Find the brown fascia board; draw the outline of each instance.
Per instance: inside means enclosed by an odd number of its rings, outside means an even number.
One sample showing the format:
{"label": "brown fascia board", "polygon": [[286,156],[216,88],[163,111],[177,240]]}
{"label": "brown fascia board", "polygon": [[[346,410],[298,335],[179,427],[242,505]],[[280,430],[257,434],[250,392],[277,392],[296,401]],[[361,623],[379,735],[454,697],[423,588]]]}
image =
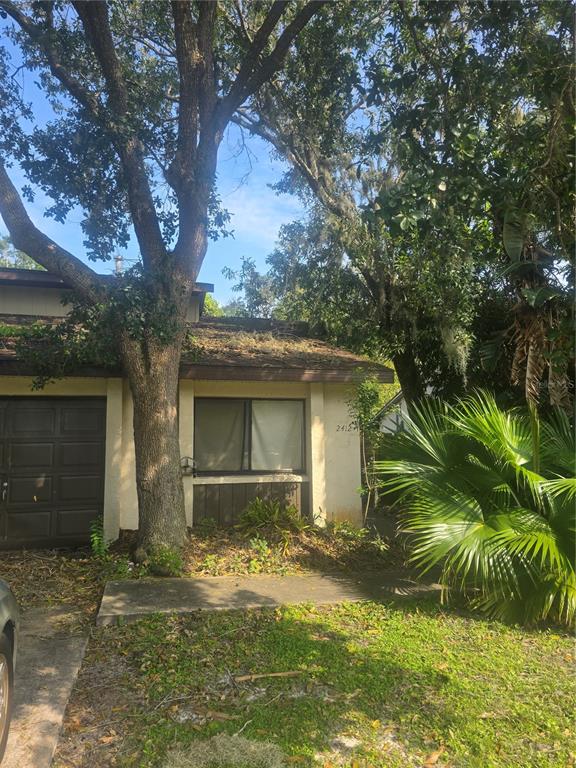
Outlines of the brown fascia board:
{"label": "brown fascia board", "polygon": [[[0,268],[0,285],[5,285],[35,287],[58,288],[66,290],[71,289],[71,285],[57,275],[46,271],[11,268]],[[194,293],[201,294],[212,293],[215,285],[207,283],[196,283],[194,287]],[[115,276],[111,274],[98,275],[105,280],[112,280]]]}
{"label": "brown fascia board", "polygon": [[376,376],[381,383],[394,383],[394,371],[383,366],[377,369],[371,368],[364,369],[360,366],[353,370],[334,367],[318,369],[268,366],[235,366],[183,363],[180,372],[180,379],[231,381],[319,382],[352,383],[357,381],[359,372],[363,370],[368,374]]}
{"label": "brown fascia board", "polygon": [[[222,381],[248,381],[326,383],[353,383],[357,381],[359,369],[354,370],[333,368],[319,369],[242,366],[218,366],[191,364],[182,364],[179,378],[187,380]],[[0,376],[33,376],[34,372],[13,358],[0,361]],[[84,368],[69,374],[69,377],[80,377],[95,378],[110,377],[114,378],[123,376],[120,371],[100,368]],[[381,383],[394,383],[394,374],[392,370],[383,367],[379,369],[366,369],[366,373],[376,376]]]}

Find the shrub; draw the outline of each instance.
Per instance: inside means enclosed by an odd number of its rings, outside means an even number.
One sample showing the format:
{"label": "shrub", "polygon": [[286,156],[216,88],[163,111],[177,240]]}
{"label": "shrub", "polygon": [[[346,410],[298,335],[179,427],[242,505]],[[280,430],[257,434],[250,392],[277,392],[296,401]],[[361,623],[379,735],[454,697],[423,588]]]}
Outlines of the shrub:
{"label": "shrub", "polygon": [[169,577],[181,576],[184,569],[184,564],[182,554],[175,550],[168,547],[159,546],[152,551],[148,562],[148,569],[149,573],[156,576]]}
{"label": "shrub", "polygon": [[291,533],[305,530],[308,526],[294,505],[284,505],[277,499],[262,499],[257,497],[247,505],[241,515],[237,528],[247,535],[252,537],[263,531],[268,531],[274,534]]}
{"label": "shrub", "polygon": [[576,446],[569,418],[561,411],[541,423],[530,414],[521,410],[501,411],[492,397],[484,393],[477,393],[450,406],[436,401],[422,403],[408,421],[406,431],[388,440],[385,449],[388,460],[376,463],[376,472],[389,478],[381,484],[385,489],[400,493],[399,503],[403,506],[403,528],[411,538],[412,561],[424,571],[440,565],[442,586],[473,594],[473,603],[493,617],[529,622],[548,618],[570,624],[576,614],[576,584],[574,514]]}
{"label": "shrub", "polygon": [[206,740],[195,740],[188,747],[169,751],[163,768],[284,768],[288,765],[280,748],[274,744],[267,742],[252,741],[240,736],[235,736],[224,733],[220,733]]}

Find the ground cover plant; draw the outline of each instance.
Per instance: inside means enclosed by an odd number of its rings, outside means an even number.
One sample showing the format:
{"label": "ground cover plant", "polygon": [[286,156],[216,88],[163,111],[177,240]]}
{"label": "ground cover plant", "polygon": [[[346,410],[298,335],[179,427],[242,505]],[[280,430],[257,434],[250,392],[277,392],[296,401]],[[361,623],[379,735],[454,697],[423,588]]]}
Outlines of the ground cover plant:
{"label": "ground cover plant", "polygon": [[576,497],[576,445],[572,424],[564,411],[558,409],[546,419],[539,419],[534,410],[501,410],[491,395],[479,392],[451,405],[433,400],[421,403],[407,423],[407,429],[389,440],[382,451],[388,458],[376,464],[376,470],[384,476],[383,488],[399,495],[398,504],[404,511],[404,527],[412,542],[412,561],[424,571],[436,566],[442,567],[441,581],[446,588],[472,595],[474,604],[491,615],[528,622],[549,618],[570,624],[576,615],[576,583],[574,502]]}
{"label": "ground cover plant", "polygon": [[527,630],[446,610],[431,600],[384,605],[368,602],[317,609],[304,605],[274,610],[205,614],[183,617],[155,616],[134,624],[95,630],[69,708],[54,768],[133,768],[169,768],[168,751],[189,756],[191,766],[206,749],[205,740],[224,733],[254,742],[273,742],[281,751],[288,766],[335,768],[403,768],[407,766],[457,768],[549,768],[574,764],[574,707],[573,640],[560,629]]}

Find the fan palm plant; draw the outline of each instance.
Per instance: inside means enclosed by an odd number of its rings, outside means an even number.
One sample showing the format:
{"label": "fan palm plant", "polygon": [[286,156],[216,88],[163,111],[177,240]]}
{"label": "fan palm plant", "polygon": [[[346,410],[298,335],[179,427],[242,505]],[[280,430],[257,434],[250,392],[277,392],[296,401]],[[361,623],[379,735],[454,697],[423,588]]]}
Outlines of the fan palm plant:
{"label": "fan palm plant", "polygon": [[382,489],[396,493],[403,512],[402,528],[412,539],[412,561],[424,572],[440,565],[445,596],[451,588],[472,596],[474,604],[496,618],[527,622],[548,618],[570,624],[576,615],[575,531],[574,504],[576,497],[576,444],[568,415],[559,410],[549,420],[540,422],[523,410],[502,411],[489,394],[478,392],[451,405],[429,400],[416,407],[404,432],[389,439],[382,452],[388,459],[374,464]]}

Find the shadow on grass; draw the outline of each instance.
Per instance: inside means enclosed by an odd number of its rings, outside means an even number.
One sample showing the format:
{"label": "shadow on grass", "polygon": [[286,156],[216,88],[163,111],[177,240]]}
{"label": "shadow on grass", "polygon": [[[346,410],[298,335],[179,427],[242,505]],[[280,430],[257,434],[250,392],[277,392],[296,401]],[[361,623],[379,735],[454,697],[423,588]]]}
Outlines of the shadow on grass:
{"label": "shadow on grass", "polygon": [[[114,725],[116,736],[110,748],[117,749],[115,766],[162,766],[167,750],[174,744],[187,745],[221,730],[276,742],[302,766],[315,765],[314,755],[335,766],[352,766],[355,758],[363,768],[397,768],[425,763],[426,757],[442,746],[447,763],[470,766],[541,766],[562,764],[545,760],[547,749],[554,750],[554,760],[560,760],[568,748],[547,741],[522,710],[523,695],[530,711],[533,703],[522,687],[511,693],[510,685],[525,674],[522,638],[515,630],[479,624],[471,625],[425,601],[400,607],[370,603],[345,604],[327,610],[302,606],[280,610],[240,611],[175,617],[155,616],[131,625],[102,630],[94,638],[93,656],[117,653],[127,660],[134,672],[131,681],[119,681],[118,686],[135,685],[146,705]],[[108,765],[105,748],[88,740],[81,768]],[[493,657],[485,658],[486,643],[497,643]],[[519,697],[513,717],[507,718],[513,697]],[[279,672],[296,673],[288,677],[267,676]],[[534,740],[541,742],[535,758],[533,750]],[[88,705],[98,708],[97,698]]]}

